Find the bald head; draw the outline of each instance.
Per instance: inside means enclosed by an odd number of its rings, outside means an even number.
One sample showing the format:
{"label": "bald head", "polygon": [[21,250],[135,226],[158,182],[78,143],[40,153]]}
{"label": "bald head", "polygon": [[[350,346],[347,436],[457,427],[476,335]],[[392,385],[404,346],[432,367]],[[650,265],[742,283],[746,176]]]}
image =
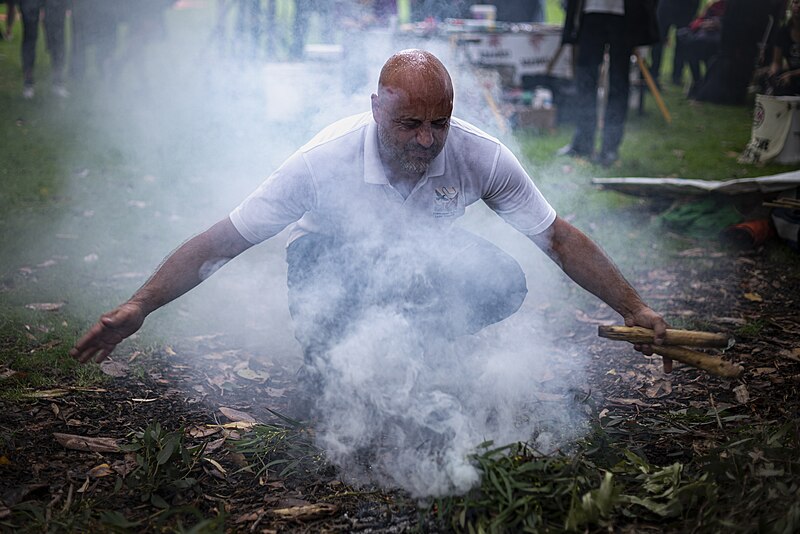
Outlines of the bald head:
{"label": "bald head", "polygon": [[429,52],[417,49],[407,49],[399,52],[390,57],[381,70],[378,87],[379,96],[390,96],[398,92],[416,99],[438,103],[444,100],[450,103],[452,108],[453,90],[451,79],[446,69],[439,59]]}
{"label": "bald head", "polygon": [[442,63],[431,53],[420,50],[404,50],[390,57],[381,71],[377,94],[372,94],[372,109],[377,128],[380,155],[385,168],[415,176],[421,175],[443,148],[447,137],[453,105],[453,90],[450,76]]}

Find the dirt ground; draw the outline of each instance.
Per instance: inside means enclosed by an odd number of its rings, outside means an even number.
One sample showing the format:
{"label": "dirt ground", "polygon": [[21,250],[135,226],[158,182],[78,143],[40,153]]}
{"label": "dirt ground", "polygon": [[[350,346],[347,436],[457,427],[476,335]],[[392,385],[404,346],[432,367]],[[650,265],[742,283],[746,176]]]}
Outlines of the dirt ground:
{"label": "dirt ground", "polygon": [[[170,503],[187,524],[194,523],[189,508],[211,518],[225,512],[225,530],[249,532],[392,532],[433,529],[430,514],[401,492],[347,487],[332,467],[289,477],[255,473],[231,444],[246,433],[248,415],[260,422],[282,423],[272,412],[289,413],[296,388],[294,369],[254,366],[249,349],[222,335],[179,340],[150,356],[140,356],[109,372],[121,374],[101,387],[83,389],[63,384],[66,393],[19,403],[4,403],[3,426],[15,430],[0,475],[1,521],[37,532],[45,519],[67,531],[80,524],[82,510],[111,510],[159,531],[157,510],[141,501],[141,492],[114,489],[126,467],[125,453],[74,450],[59,443],[53,433],[115,438],[121,443],[156,419],[168,430],[185,429],[186,445],[206,444],[205,454],[214,461],[202,461],[194,473],[198,483]],[[739,379],[721,379],[678,363],[670,376],[662,372],[659,358],[638,356],[624,344],[597,338],[597,325],[615,321],[614,313],[600,303],[580,312],[568,302],[553,318],[553,326],[567,342],[569,351],[587,351],[591,355],[590,378],[597,419],[610,430],[632,425],[641,433],[626,438],[636,442],[654,464],[685,460],[702,451],[708,441],[726,431],[722,424],[681,433],[665,432],[647,424],[651,415],[682,408],[738,408],[758,420],[794,420],[800,412],[800,274],[774,258],[787,253],[779,243],[746,252],[712,245],[690,246],[656,269],[636,273],[634,282],[654,308],[665,311],[676,326],[736,333],[736,344],[723,358],[742,364],[745,370]],[[201,358],[218,370],[212,374],[188,363]],[[26,503],[30,515],[9,514]],[[246,423],[240,428],[214,426],[237,421]],[[108,518],[103,524],[111,530],[114,522]],[[40,519],[20,522],[23,517]]]}

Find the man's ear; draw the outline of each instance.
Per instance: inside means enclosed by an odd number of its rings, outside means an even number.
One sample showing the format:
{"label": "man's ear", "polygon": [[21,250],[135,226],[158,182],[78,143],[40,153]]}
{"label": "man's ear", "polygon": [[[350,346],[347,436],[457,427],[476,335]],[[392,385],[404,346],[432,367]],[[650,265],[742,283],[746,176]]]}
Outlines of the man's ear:
{"label": "man's ear", "polygon": [[377,94],[371,94],[371,106],[373,118],[377,124],[379,122],[380,110],[380,105],[379,98]]}

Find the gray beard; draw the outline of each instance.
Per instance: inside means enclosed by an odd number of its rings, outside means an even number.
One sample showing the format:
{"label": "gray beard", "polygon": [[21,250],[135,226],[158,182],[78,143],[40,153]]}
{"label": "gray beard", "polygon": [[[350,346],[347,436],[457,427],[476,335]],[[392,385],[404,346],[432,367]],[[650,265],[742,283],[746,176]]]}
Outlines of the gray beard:
{"label": "gray beard", "polygon": [[384,130],[380,129],[379,128],[378,133],[379,140],[384,150],[391,159],[399,164],[402,169],[406,172],[417,174],[422,174],[426,172],[429,166],[430,162],[408,159],[403,151],[394,147],[386,136]]}
{"label": "gray beard", "polygon": [[411,173],[422,174],[426,172],[430,164],[420,161],[413,161],[405,159],[400,159],[400,164],[404,171]]}

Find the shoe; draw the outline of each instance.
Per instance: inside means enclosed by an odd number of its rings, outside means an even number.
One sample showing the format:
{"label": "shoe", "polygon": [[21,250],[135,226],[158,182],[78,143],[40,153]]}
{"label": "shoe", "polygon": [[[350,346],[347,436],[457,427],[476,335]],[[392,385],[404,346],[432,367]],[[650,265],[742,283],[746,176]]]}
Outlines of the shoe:
{"label": "shoe", "polygon": [[598,154],[594,157],[592,159],[593,162],[604,167],[610,167],[619,159],[619,155],[617,151],[605,151]]}
{"label": "shoe", "polygon": [[35,95],[35,91],[33,86],[31,85],[25,85],[22,92],[22,96],[25,100],[29,100],[33,99]]}
{"label": "shoe", "polygon": [[67,89],[61,84],[54,84],[51,90],[52,94],[60,98],[65,99],[69,97],[70,95]]}
{"label": "shoe", "polygon": [[578,150],[571,144],[569,144],[559,149],[556,153],[557,156],[565,156],[572,157],[585,158],[589,156],[589,152]]}

